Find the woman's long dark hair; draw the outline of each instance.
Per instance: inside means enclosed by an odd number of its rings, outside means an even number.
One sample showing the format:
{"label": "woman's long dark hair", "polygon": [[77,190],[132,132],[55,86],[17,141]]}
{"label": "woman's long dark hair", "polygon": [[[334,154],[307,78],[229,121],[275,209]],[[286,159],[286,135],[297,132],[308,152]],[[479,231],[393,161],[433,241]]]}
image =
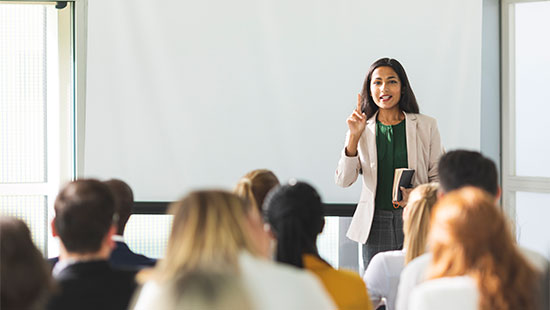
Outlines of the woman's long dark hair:
{"label": "woman's long dark hair", "polygon": [[318,256],[316,244],[317,235],[321,232],[324,226],[324,211],[320,197],[315,189],[307,183],[301,182],[280,186],[269,193],[264,204],[264,210],[266,218],[277,240],[276,261],[293,265],[297,267],[303,268],[302,255],[308,253]]}
{"label": "woman's long dark hair", "polygon": [[374,115],[379,108],[375,103],[372,98],[370,87],[373,72],[378,68],[386,66],[392,68],[397,74],[401,82],[401,97],[398,105],[401,110],[408,113],[419,113],[419,108],[416,99],[405,71],[402,65],[397,60],[390,58],[381,58],[374,62],[370,67],[366,76],[361,93],[362,101],[362,110],[366,115],[368,120]]}

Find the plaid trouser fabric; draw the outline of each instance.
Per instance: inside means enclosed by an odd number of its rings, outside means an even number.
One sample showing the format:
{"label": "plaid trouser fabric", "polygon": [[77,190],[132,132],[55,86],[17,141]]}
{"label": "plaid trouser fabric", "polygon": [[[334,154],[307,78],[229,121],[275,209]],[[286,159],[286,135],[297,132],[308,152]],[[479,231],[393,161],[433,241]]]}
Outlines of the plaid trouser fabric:
{"label": "plaid trouser fabric", "polygon": [[403,209],[399,208],[394,210],[375,210],[370,232],[367,242],[363,246],[363,260],[365,269],[373,256],[380,252],[402,249],[404,236],[403,233],[403,221],[402,217]]}

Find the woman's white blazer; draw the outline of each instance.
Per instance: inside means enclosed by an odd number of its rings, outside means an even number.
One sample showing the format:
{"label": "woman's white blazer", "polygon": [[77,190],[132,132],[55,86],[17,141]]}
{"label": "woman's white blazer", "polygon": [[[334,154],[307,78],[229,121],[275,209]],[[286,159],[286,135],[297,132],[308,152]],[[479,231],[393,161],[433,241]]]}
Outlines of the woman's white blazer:
{"label": "woman's white blazer", "polygon": [[[360,198],[347,233],[347,237],[357,242],[366,243],[369,235],[374,213],[374,208],[377,180],[376,114],[367,120],[366,127],[360,138],[358,145],[358,155],[351,157],[346,155],[344,146],[335,175],[336,184],[343,187],[351,186],[360,174],[362,179],[362,188]],[[436,120],[431,117],[422,114],[404,113],[406,122],[406,138],[408,162],[409,168],[416,170],[412,182],[414,186],[439,180],[437,167],[439,159],[443,152]],[[346,146],[350,135],[348,130],[345,144]]]}

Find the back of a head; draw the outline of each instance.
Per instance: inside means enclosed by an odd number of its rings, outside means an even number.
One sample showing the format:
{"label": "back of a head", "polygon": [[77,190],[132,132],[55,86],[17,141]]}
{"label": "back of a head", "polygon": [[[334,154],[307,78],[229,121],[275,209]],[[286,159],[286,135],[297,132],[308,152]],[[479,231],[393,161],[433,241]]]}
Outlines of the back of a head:
{"label": "back of a head", "polygon": [[426,249],[429,227],[431,212],[437,200],[438,183],[431,183],[418,186],[410,194],[408,203],[405,210],[407,216],[404,221],[404,238],[405,260],[405,264],[424,253]]}
{"label": "back of a head", "polygon": [[121,180],[117,179],[111,179],[104,182],[109,188],[113,194],[115,201],[115,212],[118,216],[117,227],[117,235],[123,235],[125,227],[131,214],[134,201],[133,191],[128,184]]}
{"label": "back of a head", "polygon": [[115,203],[113,195],[107,185],[95,179],[80,179],[67,184],[60,192],[57,197],[54,206],[56,215],[54,221],[55,228],[65,248],[69,252],[84,254],[97,252],[101,248],[102,242],[112,225],[115,212]]}
{"label": "back of a head", "polygon": [[264,213],[270,226],[277,240],[277,246],[276,257],[277,261],[290,264],[299,267],[303,267],[302,255],[306,253],[317,254],[316,242],[317,236],[322,230],[324,226],[324,212],[320,196],[314,188],[308,184],[303,182],[297,182],[278,187],[269,193],[264,204]]}
{"label": "back of a head", "polygon": [[264,201],[269,191],[280,184],[278,179],[272,171],[265,169],[258,169],[249,172],[241,178],[234,189],[234,193],[248,200],[259,210],[260,212]]}
{"label": "back of a head", "polygon": [[26,309],[40,309],[44,304],[51,286],[51,276],[47,265],[41,254],[32,241],[30,232],[24,222],[15,218],[2,216],[0,219],[0,283],[1,290],[0,303],[0,308],[5,310]]}
{"label": "back of a head", "polygon": [[447,153],[442,156],[438,165],[439,178],[441,189],[446,193],[460,188],[466,186],[472,186],[480,188],[494,196],[498,196],[498,176],[495,163],[491,159],[484,157],[480,152],[461,150],[456,150]]}
{"label": "back of a head", "polygon": [[238,270],[238,256],[243,249],[255,253],[255,248],[248,231],[247,217],[252,207],[239,197],[229,192],[212,190],[192,192],[180,200],[170,205],[169,212],[173,217],[172,231],[169,239],[165,259],[158,264],[157,273],[157,278],[163,281],[172,279],[174,275],[201,270],[221,271]]}
{"label": "back of a head", "polygon": [[494,202],[494,197],[484,191],[474,187],[465,187],[444,196],[435,206],[432,215],[429,237],[433,258],[429,273],[431,278],[468,275],[474,278],[480,292],[480,309],[533,309],[536,274],[518,251],[505,218]]}

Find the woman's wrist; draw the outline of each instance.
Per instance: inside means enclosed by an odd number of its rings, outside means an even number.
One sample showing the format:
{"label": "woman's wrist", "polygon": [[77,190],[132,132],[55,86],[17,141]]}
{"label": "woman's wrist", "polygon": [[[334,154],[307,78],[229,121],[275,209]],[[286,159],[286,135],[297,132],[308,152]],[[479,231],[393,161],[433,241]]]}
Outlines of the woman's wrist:
{"label": "woman's wrist", "polygon": [[349,157],[355,157],[357,154],[357,149],[351,150],[347,147],[345,149],[345,155]]}
{"label": "woman's wrist", "polygon": [[356,156],[357,154],[358,139],[353,138],[355,137],[350,137],[350,138],[347,145],[345,149],[345,152],[347,156]]}

